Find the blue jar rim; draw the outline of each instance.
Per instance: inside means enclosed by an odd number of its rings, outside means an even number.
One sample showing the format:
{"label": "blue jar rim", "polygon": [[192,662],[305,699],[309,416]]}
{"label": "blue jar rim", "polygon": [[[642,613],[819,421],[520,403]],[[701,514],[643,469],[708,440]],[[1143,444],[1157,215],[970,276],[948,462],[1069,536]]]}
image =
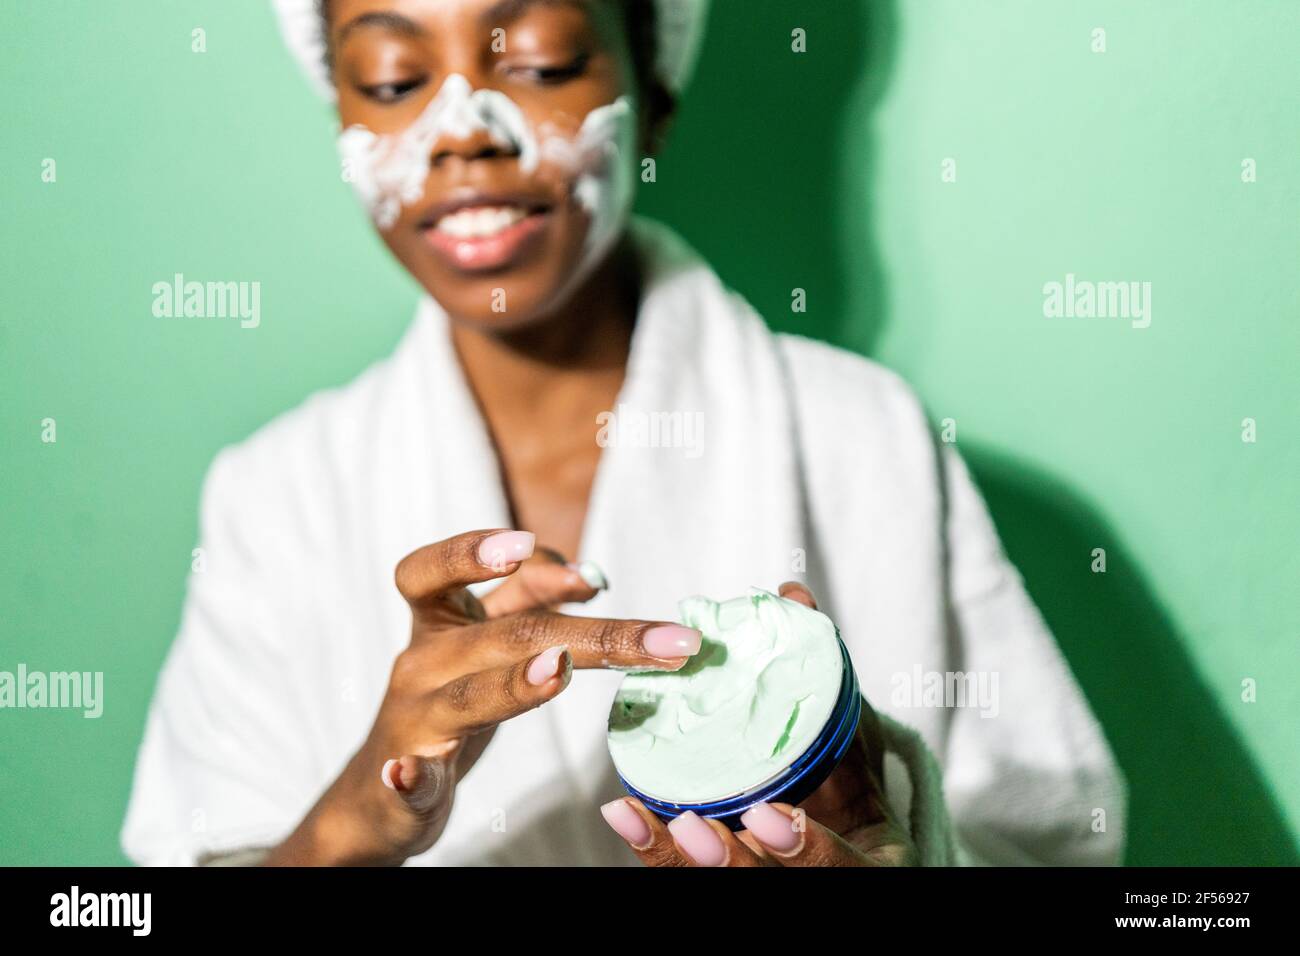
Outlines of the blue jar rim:
{"label": "blue jar rim", "polygon": [[812,794],[825,780],[839,763],[854,738],[863,707],[858,679],[847,649],[837,630],[836,637],[840,648],[843,666],[840,689],[835,705],[822,730],[810,746],[783,771],[747,791],[717,800],[698,803],[675,803],[642,794],[619,773],[619,779],[628,794],[638,799],[666,823],[689,810],[700,816],[719,820],[733,830],[742,829],[738,818],[755,804],[776,801],[797,804]]}

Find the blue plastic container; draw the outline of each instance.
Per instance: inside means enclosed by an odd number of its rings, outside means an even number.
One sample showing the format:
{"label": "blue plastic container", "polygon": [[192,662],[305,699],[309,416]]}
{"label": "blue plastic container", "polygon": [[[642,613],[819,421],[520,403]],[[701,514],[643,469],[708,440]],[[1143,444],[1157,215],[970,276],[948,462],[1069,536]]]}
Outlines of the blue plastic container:
{"label": "blue plastic container", "polygon": [[843,662],[843,675],[836,703],[824,727],[811,745],[782,771],[747,791],[706,803],[674,803],[642,793],[620,775],[625,790],[666,822],[687,811],[718,820],[733,830],[741,830],[740,816],[755,804],[781,801],[795,806],[812,794],[834,770],[852,742],[861,715],[862,701],[858,680],[847,649],[836,631]]}

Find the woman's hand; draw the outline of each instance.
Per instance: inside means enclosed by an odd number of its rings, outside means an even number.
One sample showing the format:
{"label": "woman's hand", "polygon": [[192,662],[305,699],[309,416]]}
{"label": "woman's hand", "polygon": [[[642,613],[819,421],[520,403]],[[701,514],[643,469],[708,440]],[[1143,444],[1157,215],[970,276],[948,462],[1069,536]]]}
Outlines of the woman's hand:
{"label": "woman's hand", "polygon": [[[627,796],[601,807],[604,818],[648,866],[914,866],[917,854],[906,828],[893,819],[885,797],[883,762],[884,747],[880,720],[865,700],[854,743],[826,782],[797,808],[784,803],[758,804],[740,817],[745,829],[734,833],[718,822],[687,812],[666,825],[637,799]],[[801,584],[787,583],[780,588],[781,596],[815,608],[814,596]]]}
{"label": "woman's hand", "polygon": [[[565,602],[589,600],[597,592],[556,555],[533,557],[534,535],[518,531],[480,531],[461,535],[412,552],[396,568],[396,585],[412,610],[411,642],[394,663],[387,691],[366,742],[292,835],[269,855],[268,864],[396,864],[431,847],[445,827],[456,785],[481,754],[497,725],[553,699],[568,685],[572,668],[629,667],[675,670],[700,649],[700,632],[670,623],[568,617],[550,609]],[[507,581],[480,602],[465,586],[501,576]]]}

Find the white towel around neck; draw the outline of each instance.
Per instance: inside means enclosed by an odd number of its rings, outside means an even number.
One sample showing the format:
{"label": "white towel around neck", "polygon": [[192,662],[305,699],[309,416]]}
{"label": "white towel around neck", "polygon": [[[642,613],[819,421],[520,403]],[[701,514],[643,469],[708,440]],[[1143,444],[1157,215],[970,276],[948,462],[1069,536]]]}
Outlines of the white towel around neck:
{"label": "white towel around neck", "polygon": [[[867,360],[809,340],[775,334],[690,248],[665,227],[637,219],[632,228],[646,276],[621,403],[623,413],[690,417],[700,442],[678,448],[615,442],[602,451],[578,557],[599,563],[611,589],[571,613],[672,620],[678,599],[696,593],[722,599],[798,577],[809,582],[845,637],[868,699],[885,718],[894,753],[887,767],[891,801],[913,826],[927,862],[960,861],[1006,863],[1117,863],[1123,842],[1124,788],[1100,729],[1012,567],[957,453],[934,441],[919,403],[897,377]],[[217,457],[205,482],[200,527],[207,568],[191,577],[181,629],[159,682],[139,760],[122,844],[139,861],[183,863],[277,841],[291,830],[362,742],[385,688],[389,665],[408,637],[409,615],[392,585],[392,568],[411,549],[466,530],[511,525],[497,457],[451,346],[444,313],[427,298],[395,353],[344,388],[320,393]],[[620,674],[581,671],[558,700],[501,727],[485,755],[460,786],[446,834],[415,863],[622,864],[635,859],[599,818],[598,805],[621,793],[603,742],[606,717]],[[924,674],[997,674],[997,716],[902,694]]]}

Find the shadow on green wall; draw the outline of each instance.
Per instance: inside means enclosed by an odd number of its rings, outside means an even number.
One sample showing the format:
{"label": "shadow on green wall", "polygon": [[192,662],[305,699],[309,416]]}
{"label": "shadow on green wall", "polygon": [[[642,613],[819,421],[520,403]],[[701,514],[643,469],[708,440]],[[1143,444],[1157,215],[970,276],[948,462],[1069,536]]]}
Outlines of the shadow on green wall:
{"label": "shadow on green wall", "polygon": [[[786,0],[714,4],[700,72],[685,101],[672,139],[658,166],[662,189],[642,187],[639,210],[675,224],[775,328],[809,334],[870,354],[886,321],[884,271],[868,209],[875,146],[866,116],[853,117],[851,144],[845,142],[847,101],[857,110],[874,110],[889,84],[896,50],[897,8],[894,0],[847,0],[792,8]],[[1131,798],[1128,863],[1141,865],[1298,863],[1300,858],[1281,813],[1235,732],[1198,676],[1177,633],[1110,529],[1059,481],[1008,459],[962,445],[1007,546],[1094,708],[1128,778]],[[843,158],[848,154],[868,178],[846,202]],[[1085,573],[1093,547],[1107,548],[1108,573]],[[790,307],[793,286],[808,290],[809,313],[793,316]],[[791,54],[791,30],[807,32],[808,54]],[[850,281],[865,306],[848,315],[846,289]]]}
{"label": "shadow on green wall", "polygon": [[[1101,723],[1128,778],[1130,793],[1129,863],[1136,865],[1225,865],[1298,864],[1300,856],[1281,813],[1242,742],[1188,658],[1183,640],[1152,596],[1141,573],[1112,530],[1058,479],[1000,455],[964,444],[962,448],[993,515],[1008,552],[1053,631]],[[1107,570],[1103,575],[1089,572],[1093,548],[1106,549]]]}
{"label": "shadow on green wall", "polygon": [[[714,2],[699,70],[683,102],[668,144],[658,161],[657,182],[640,186],[637,210],[675,225],[733,287],[738,288],[774,328],[842,342],[850,336],[853,347],[867,351],[874,345],[884,301],[881,261],[870,230],[861,228],[850,257],[844,257],[843,235],[870,199],[865,188],[846,205],[842,192],[847,138],[841,122],[849,98],[866,110],[874,107],[891,71],[894,25],[893,4],[859,4],[847,0],[794,6],[787,0]],[[850,284],[867,305],[842,326]],[[808,53],[791,53],[792,29],[806,30]],[[793,288],[807,291],[807,312],[795,315],[791,309]],[[864,129],[853,131],[854,150],[863,150]]]}

